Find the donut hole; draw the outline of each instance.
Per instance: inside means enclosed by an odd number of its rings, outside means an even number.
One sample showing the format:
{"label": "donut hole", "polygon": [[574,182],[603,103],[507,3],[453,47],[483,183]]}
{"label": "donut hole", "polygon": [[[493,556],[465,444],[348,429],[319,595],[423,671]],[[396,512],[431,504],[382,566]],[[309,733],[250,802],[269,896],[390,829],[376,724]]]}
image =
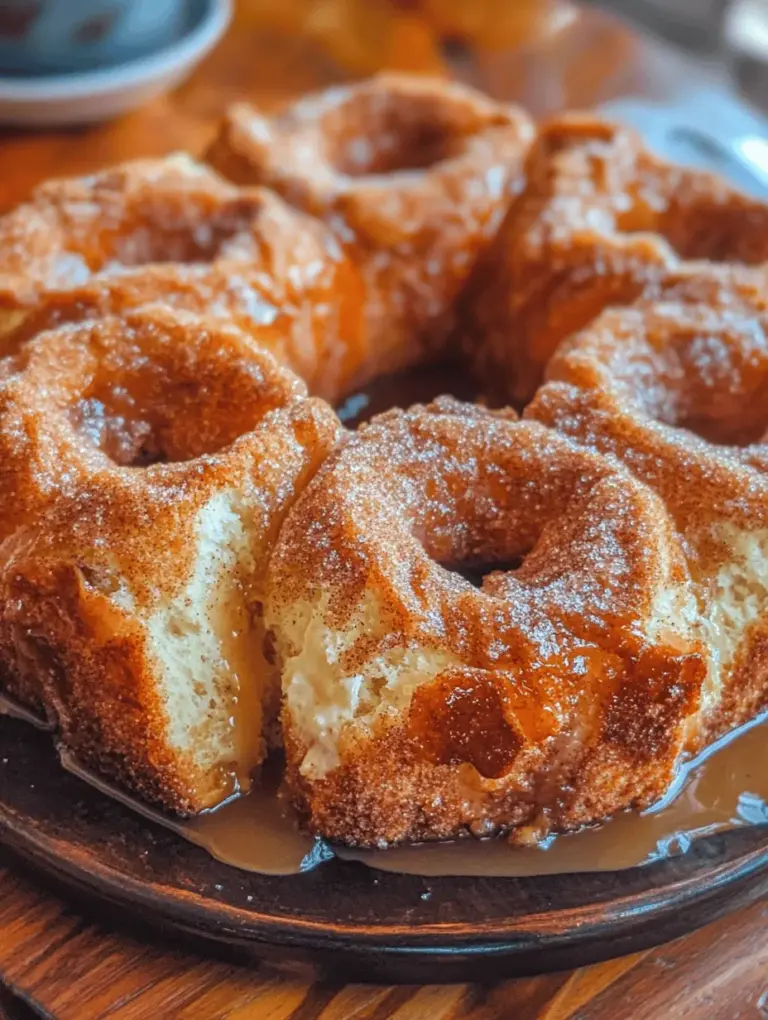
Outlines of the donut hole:
{"label": "donut hole", "polygon": [[136,343],[120,342],[94,359],[88,383],[76,393],[68,408],[69,423],[83,441],[97,448],[119,467],[141,468],[160,463],[184,462],[225,450],[241,436],[250,432],[268,412],[289,402],[293,394],[293,381],[285,380],[276,363],[251,349],[241,350],[232,337],[207,334],[177,336],[150,333],[142,338]]}
{"label": "donut hole", "polygon": [[505,558],[497,562],[485,562],[481,563],[471,560],[463,564],[456,564],[446,563],[441,565],[445,570],[457,574],[476,588],[482,589],[485,579],[495,573],[513,573],[519,570],[523,564],[525,556],[520,556],[513,558]]}
{"label": "donut hole", "polygon": [[[661,423],[689,431],[717,445],[745,446],[762,441],[768,429],[768,340],[757,320],[722,321],[707,324],[698,312],[689,322],[672,325],[662,308],[651,317],[645,338],[637,342],[630,340],[614,368],[616,377],[646,414]],[[679,305],[671,308],[672,317],[681,315]]]}
{"label": "donut hole", "polygon": [[751,265],[763,264],[768,256],[768,212],[763,202],[744,197],[694,171],[661,161],[649,154],[635,152],[634,146],[608,125],[597,126],[591,123],[586,136],[573,133],[573,125],[559,145],[549,147],[548,158],[556,167],[559,149],[566,149],[564,165],[571,195],[583,195],[586,182],[590,182],[597,201],[586,218],[592,223],[600,223],[602,209],[608,214],[602,225],[610,233],[613,229],[625,236],[654,234],[661,237],[680,259]]}
{"label": "donut hole", "polygon": [[477,124],[469,121],[466,112],[448,103],[439,103],[435,96],[401,95],[396,93],[372,94],[360,93],[352,96],[325,116],[323,125],[327,159],[337,172],[349,178],[425,170],[460,154],[467,136],[477,129]]}
{"label": "donut hole", "polygon": [[483,396],[475,379],[460,362],[447,360],[414,367],[407,370],[377,376],[361,389],[346,394],[335,410],[346,427],[355,428],[379,414],[397,408],[405,408],[418,404],[428,404],[447,394],[461,401],[477,401]]}
{"label": "donut hole", "polygon": [[221,258],[254,257],[259,251],[255,228],[262,209],[262,202],[256,197],[237,197],[218,202],[213,209],[209,199],[197,198],[181,192],[175,203],[174,196],[162,194],[162,201],[149,201],[146,208],[134,210],[134,221],[128,226],[121,224],[121,230],[95,230],[98,242],[90,256],[85,255],[91,271],[110,269],[115,263],[124,267],[136,267],[151,264],[174,263],[190,264],[209,263]]}
{"label": "donut hole", "polygon": [[183,462],[225,450],[241,436],[252,430],[269,408],[255,400],[234,406],[204,380],[174,378],[153,365],[144,371],[111,378],[100,378],[71,409],[70,420],[77,431],[119,467],[145,467],[159,463]]}
{"label": "donut hole", "polygon": [[374,138],[359,137],[337,140],[331,160],[338,172],[350,177],[359,177],[425,170],[456,155],[460,147],[455,138],[448,137],[433,125],[410,125],[407,131],[402,127],[397,128],[398,134],[384,132]]}
{"label": "donut hole", "polygon": [[[136,408],[129,406],[130,401],[113,395],[104,394],[100,396],[91,396],[80,400],[70,409],[70,421],[77,432],[105,453],[110,460],[122,467],[146,467],[156,463],[163,463],[169,460],[159,435],[158,422],[138,417]],[[187,459],[179,456],[179,460]]]}
{"label": "donut hole", "polygon": [[[412,523],[411,536],[430,562],[452,578],[469,584],[479,591],[489,593],[504,578],[520,573],[537,546],[545,527],[545,522],[509,504],[515,500],[515,485],[510,485],[506,493],[489,492],[483,480],[477,479],[475,490],[469,490],[466,497],[453,502],[449,496],[442,505],[440,519],[433,519],[426,526],[423,520]],[[522,494],[523,502],[529,494]]]}

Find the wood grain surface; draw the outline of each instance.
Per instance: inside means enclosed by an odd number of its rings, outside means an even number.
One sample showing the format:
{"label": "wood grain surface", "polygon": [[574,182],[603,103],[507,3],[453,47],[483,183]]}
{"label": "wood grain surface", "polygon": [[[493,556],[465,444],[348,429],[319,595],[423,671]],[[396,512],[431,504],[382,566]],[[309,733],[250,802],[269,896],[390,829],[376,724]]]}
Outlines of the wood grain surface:
{"label": "wood grain surface", "polygon": [[762,1020],[768,1015],[768,904],[763,904],[661,948],[576,971],[502,983],[494,986],[334,986],[263,970],[230,965],[124,934],[81,916],[57,898],[16,873],[0,867],[0,977],[18,995],[45,1014],[63,1020],[149,1020],[156,1017],[195,1020],[505,1020]]}
{"label": "wood grain surface", "polygon": [[[126,934],[115,916],[86,917],[15,870],[0,866],[0,977],[7,987],[0,997],[0,1019],[28,1020],[31,1011],[60,1020],[171,1018],[186,1020],[512,1020],[762,1020],[768,1018],[768,905],[762,904],[661,948],[576,971],[484,987],[463,985],[411,987],[335,986],[204,958],[152,939]],[[36,183],[48,176],[90,171],[111,161],[181,149],[199,152],[207,142],[226,102],[245,97],[270,108],[303,90],[387,67],[447,74],[453,71],[497,95],[525,100],[538,114],[565,105],[586,106],[622,91],[630,82],[649,94],[668,95],[681,75],[621,28],[593,13],[579,14],[557,0],[471,0],[254,0],[240,3],[229,35],[186,85],[132,115],[102,127],[44,133],[0,132],[0,209],[22,199]]]}

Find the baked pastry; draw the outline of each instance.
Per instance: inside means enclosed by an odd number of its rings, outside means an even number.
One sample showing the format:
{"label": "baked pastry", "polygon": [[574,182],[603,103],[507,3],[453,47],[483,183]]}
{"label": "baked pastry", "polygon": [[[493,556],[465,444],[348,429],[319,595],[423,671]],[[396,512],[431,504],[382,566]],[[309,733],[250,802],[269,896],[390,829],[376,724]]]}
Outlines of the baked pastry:
{"label": "baked pastry", "polygon": [[191,311],[233,320],[265,343],[265,325],[275,324],[273,352],[285,358],[319,394],[334,399],[346,390],[358,356],[355,311],[358,286],[334,236],[319,223],[291,208],[269,190],[236,188],[208,168],[182,155],[161,159],[130,162],[90,177],[57,180],[41,185],[29,201],[0,218],[0,340],[25,317],[30,307],[50,306],[26,331],[34,334],[47,319],[52,322],[114,312],[157,300]]}
{"label": "baked pastry", "polygon": [[646,297],[630,308],[608,310],[586,330],[562,345],[548,366],[548,380],[525,413],[583,442],[618,457],[661,496],[682,537],[699,611],[699,633],[713,653],[700,735],[702,743],[744,722],[768,705],[768,432],[768,299],[762,271],[713,267],[706,272],[671,274],[650,298]]}
{"label": "baked pastry", "polygon": [[[0,222],[0,687],[49,717],[76,758],[166,809],[193,815],[248,787],[281,718],[290,793],[312,831],[364,847],[510,830],[517,842],[598,822],[618,810],[648,806],[666,791],[681,759],[768,705],[768,311],[765,269],[712,263],[768,263],[768,208],[706,175],[652,157],[631,132],[585,114],[560,118],[545,127],[523,169],[533,130],[527,116],[457,85],[389,75],[308,98],[270,120],[241,105],[231,110],[209,156],[234,183],[186,157],[134,162],[85,179],[50,182]],[[527,401],[559,342],[564,340],[526,417],[450,400],[383,414],[350,437],[314,392],[334,400],[377,376],[464,349],[491,391]]]}
{"label": "baked pastry", "polygon": [[287,509],[336,442],[340,427],[326,403],[307,398],[304,384],[243,332],[187,314],[149,306],[122,316],[62,326],[33,338],[0,363],[0,666],[4,687],[26,704],[46,711],[77,758],[157,803],[182,813],[197,812],[246,787],[264,752],[264,731],[280,693],[272,690],[263,656],[260,608],[265,561]]}
{"label": "baked pastry", "polygon": [[161,303],[164,307],[198,314],[225,324],[232,323],[270,351],[280,361],[295,371],[307,384],[313,394],[335,401],[346,393],[357,365],[355,344],[347,344],[339,328],[349,291],[345,287],[348,266],[330,260],[314,262],[326,268],[316,279],[294,289],[289,280],[267,271],[259,262],[221,262],[214,265],[156,265],[100,273],[77,287],[48,291],[38,299],[34,307],[0,329],[0,358],[46,328],[112,315],[119,315],[147,304]]}
{"label": "baked pastry", "polygon": [[[265,618],[284,686],[283,731],[289,782],[298,807],[313,831],[346,843],[374,846],[514,828],[542,833],[590,824],[622,808],[647,806],[665,791],[683,751],[697,739],[700,705],[707,677],[707,653],[695,635],[696,603],[677,535],[659,497],[618,464],[539,425],[445,399],[429,407],[386,413],[362,428],[330,458],[287,516],[266,579]],[[478,589],[455,569],[481,565],[487,570]]]}
{"label": "baked pastry", "polygon": [[386,74],[349,86],[334,88],[300,100],[276,117],[268,118],[242,104],[231,108],[207,157],[220,172],[237,182],[269,185],[294,205],[328,222],[363,277],[361,345],[378,374],[419,363],[440,353],[455,326],[456,301],[479,254],[494,235],[511,198],[521,185],[522,162],[533,135],[532,123],[520,109],[499,104],[466,87],[414,76]]}
{"label": "baked pastry", "polygon": [[719,177],[669,163],[650,154],[635,131],[590,114],[565,114],[543,125],[527,160],[525,191],[510,210],[492,246],[482,258],[466,296],[463,342],[480,378],[502,398],[523,404],[532,396],[559,341],[585,326],[608,305],[630,303],[683,260],[755,264],[768,262],[768,205],[738,193]]}

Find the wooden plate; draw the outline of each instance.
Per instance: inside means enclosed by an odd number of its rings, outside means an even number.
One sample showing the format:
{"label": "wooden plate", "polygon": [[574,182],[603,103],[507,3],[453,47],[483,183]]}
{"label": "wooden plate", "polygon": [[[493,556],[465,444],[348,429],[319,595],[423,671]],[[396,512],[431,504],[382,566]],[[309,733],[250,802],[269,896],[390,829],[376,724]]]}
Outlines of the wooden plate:
{"label": "wooden plate", "polygon": [[740,829],[700,841],[683,857],[628,871],[521,879],[425,878],[371,871],[363,865],[334,860],[304,874],[277,878],[241,872],[211,859],[206,852],[95,791],[60,767],[50,736],[4,716],[0,720],[0,842],[18,859],[98,906],[98,918],[113,923],[133,921],[225,951],[229,958],[269,959],[283,965],[310,964],[324,974],[343,979],[415,982],[479,981],[578,966],[660,943],[714,920],[768,892],[768,826]]}

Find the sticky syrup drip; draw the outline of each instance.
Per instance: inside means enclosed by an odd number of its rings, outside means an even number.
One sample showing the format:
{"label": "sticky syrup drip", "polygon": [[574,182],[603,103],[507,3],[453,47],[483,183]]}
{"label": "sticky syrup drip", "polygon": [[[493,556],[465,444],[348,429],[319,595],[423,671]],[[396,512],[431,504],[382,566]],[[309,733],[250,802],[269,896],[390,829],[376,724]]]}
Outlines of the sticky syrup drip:
{"label": "sticky syrup drip", "polygon": [[129,796],[78,764],[66,751],[61,754],[63,766],[108,795],[208,851],[215,858],[243,870],[269,874],[295,874],[315,867],[332,857],[357,861],[378,870],[429,876],[454,875],[509,877],[624,870],[685,853],[697,838],[749,825],[768,825],[768,775],[760,766],[768,734],[768,712],[719,741],[685,766],[665,798],[645,813],[623,812],[595,828],[550,838],[543,845],[527,848],[512,847],[504,837],[482,840],[469,839],[372,851],[333,846],[301,832],[288,804],[279,795],[280,763],[268,762],[261,783],[248,794],[186,822],[165,814]]}

